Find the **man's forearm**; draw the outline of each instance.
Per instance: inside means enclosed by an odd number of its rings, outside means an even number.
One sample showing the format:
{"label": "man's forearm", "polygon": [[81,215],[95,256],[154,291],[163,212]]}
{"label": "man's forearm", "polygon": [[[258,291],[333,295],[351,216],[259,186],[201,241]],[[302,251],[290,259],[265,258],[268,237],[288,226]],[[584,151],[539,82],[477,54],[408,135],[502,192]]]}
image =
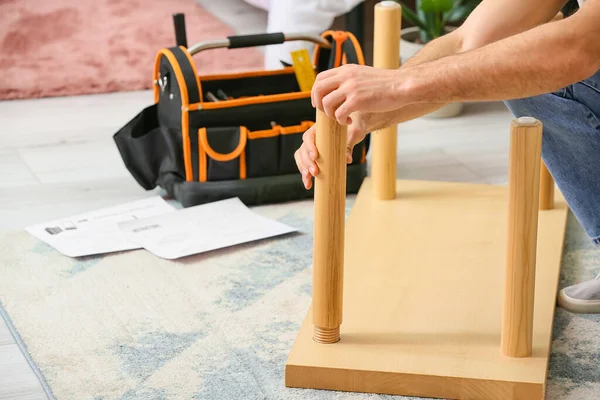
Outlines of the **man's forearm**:
{"label": "man's forearm", "polygon": [[597,15],[574,16],[566,20],[543,25],[523,33],[487,45],[478,49],[450,56],[437,60],[408,67],[398,74],[398,96],[404,96],[409,103],[424,103],[454,101],[478,101],[501,100],[533,96],[554,91],[590,76],[600,67],[596,60],[600,59],[600,46],[595,38],[600,34],[600,26],[594,35],[590,30],[590,18],[596,17],[596,27],[600,25],[600,7]]}
{"label": "man's forearm", "polygon": [[418,103],[416,104],[411,104],[396,110],[380,113],[376,115],[371,115],[373,121],[367,121],[368,130],[369,132],[381,129],[415,119],[435,111],[442,107],[446,103]]}
{"label": "man's forearm", "polygon": [[[400,70],[442,58],[460,52],[462,48],[462,38],[458,32],[453,32],[434,40],[429,43],[416,54],[405,62],[401,67]],[[426,103],[412,104],[402,108],[380,114],[371,126],[371,130],[375,130],[414,119],[435,111],[442,107],[446,103]]]}
{"label": "man's forearm", "polygon": [[[413,67],[484,46],[488,44],[533,28],[550,20],[564,4],[564,0],[548,0],[524,3],[517,1],[507,1],[486,0],[476,9],[462,27],[455,31],[431,42],[415,56],[406,62],[401,68],[419,70]],[[381,117],[380,125],[384,123],[388,125],[399,123],[416,118],[438,109],[453,99],[439,96],[429,101],[424,100],[387,113]],[[509,12],[497,13],[508,8]],[[443,70],[444,66],[437,68]],[[431,89],[435,90],[433,83]],[[590,0],[596,2],[600,0]],[[428,80],[428,76],[423,76]]]}
{"label": "man's forearm", "polygon": [[401,68],[413,66],[445,57],[449,55],[455,54],[461,51],[463,40],[459,32],[455,31],[435,39],[426,45],[417,53],[403,64]]}

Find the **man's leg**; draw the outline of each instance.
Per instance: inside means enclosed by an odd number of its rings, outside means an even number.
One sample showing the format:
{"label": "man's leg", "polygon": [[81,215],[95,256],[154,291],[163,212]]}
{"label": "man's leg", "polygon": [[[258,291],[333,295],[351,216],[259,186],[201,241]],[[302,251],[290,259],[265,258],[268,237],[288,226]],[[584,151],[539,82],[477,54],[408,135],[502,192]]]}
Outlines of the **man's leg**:
{"label": "man's leg", "polygon": [[[515,117],[531,116],[540,120],[544,124],[542,151],[543,159],[574,214],[592,240],[600,244],[600,72],[591,78],[553,93],[530,98],[518,99],[505,102]],[[564,308],[574,312],[593,313],[600,313],[600,274],[597,279],[585,282],[566,288],[559,293],[558,303]]]}

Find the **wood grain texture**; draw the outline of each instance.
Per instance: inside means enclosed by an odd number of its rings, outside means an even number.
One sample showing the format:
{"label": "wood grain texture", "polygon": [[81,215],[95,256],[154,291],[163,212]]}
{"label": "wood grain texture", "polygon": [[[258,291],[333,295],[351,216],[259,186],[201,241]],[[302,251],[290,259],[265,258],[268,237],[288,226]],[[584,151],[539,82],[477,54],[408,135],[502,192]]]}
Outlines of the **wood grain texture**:
{"label": "wood grain texture", "polygon": [[291,387],[308,388],[316,387],[329,390],[340,390],[339,380],[346,380],[348,385],[343,391],[364,392],[384,394],[439,398],[439,393],[446,393],[443,398],[469,400],[476,400],[487,399],[500,400],[509,399],[520,400],[543,399],[543,387],[535,384],[473,379],[459,379],[451,377],[437,377],[415,374],[397,374],[390,372],[360,371],[352,371],[315,367],[307,372],[303,367],[291,366],[286,370],[286,380]]}
{"label": "wood grain texture", "polygon": [[532,352],[534,303],[539,201],[542,130],[542,125],[539,121],[529,118],[519,118],[511,122],[511,138],[509,158],[508,217],[505,285],[504,296],[502,340],[502,351],[507,357],[529,357]]}
{"label": "wood grain texture", "polygon": [[505,357],[500,350],[501,339],[507,222],[508,189],[504,186],[400,180],[395,200],[381,201],[372,198],[372,180],[368,177],[363,184],[346,224],[344,280],[344,319],[339,342],[331,346],[321,345],[311,340],[312,313],[310,309],[291,350],[286,365],[285,384],[290,387],[297,387],[458,399],[497,400],[543,400],[561,258],[568,209],[563,198],[558,198],[554,209],[540,213],[534,321],[533,356],[526,358]]}
{"label": "wood grain texture", "polygon": [[347,129],[336,121],[327,117],[322,111],[317,110],[316,121],[316,145],[319,150],[317,164],[319,168],[319,173],[315,178],[315,189],[314,202],[315,206],[314,229],[313,284],[313,308],[314,339],[322,343],[333,343],[339,341],[339,329],[342,319],[344,247],[345,198],[346,194],[346,167],[345,154],[347,135]]}
{"label": "wood grain texture", "polygon": [[[399,46],[401,23],[401,6],[397,3],[389,1],[384,1],[377,4],[374,11],[374,57],[373,66],[377,68],[394,69],[399,68]],[[371,133],[372,153],[372,175],[374,182],[374,194],[377,199],[384,200],[393,199],[396,193],[397,126],[395,125]]]}
{"label": "wood grain texture", "polygon": [[552,209],[554,205],[555,193],[555,182],[546,165],[542,162],[540,169],[540,186],[539,209],[542,210],[548,210]]}
{"label": "wood grain texture", "polygon": [[396,194],[397,162],[397,126],[390,127],[375,131],[371,133],[372,153],[371,175],[374,181],[374,189],[373,194],[377,200],[390,200],[394,198]]}
{"label": "wood grain texture", "polygon": [[374,12],[374,30],[373,65],[375,68],[396,69],[400,66],[399,47],[401,24],[401,14],[402,10],[399,3],[391,1],[382,1],[375,5]]}

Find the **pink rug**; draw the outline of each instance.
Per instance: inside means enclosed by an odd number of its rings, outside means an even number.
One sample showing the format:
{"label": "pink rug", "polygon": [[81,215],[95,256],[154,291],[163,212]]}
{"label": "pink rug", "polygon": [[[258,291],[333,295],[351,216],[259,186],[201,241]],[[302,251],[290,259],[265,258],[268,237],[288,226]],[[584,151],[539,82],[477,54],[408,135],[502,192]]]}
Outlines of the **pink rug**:
{"label": "pink rug", "polygon": [[[174,46],[175,42],[172,14],[179,12],[185,13],[188,41],[188,45],[209,39],[226,37],[233,34],[231,29],[192,0],[0,0],[0,99],[15,99],[138,90],[151,88],[154,57],[160,48]],[[198,54],[193,57],[199,74],[233,71],[262,69],[264,56],[256,49],[213,49]]]}

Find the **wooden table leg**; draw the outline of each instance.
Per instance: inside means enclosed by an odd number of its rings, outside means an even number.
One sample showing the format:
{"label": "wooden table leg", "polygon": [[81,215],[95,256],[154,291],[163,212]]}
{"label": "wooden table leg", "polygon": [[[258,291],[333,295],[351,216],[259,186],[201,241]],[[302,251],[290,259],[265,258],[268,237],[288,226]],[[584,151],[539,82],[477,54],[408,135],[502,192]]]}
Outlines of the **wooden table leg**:
{"label": "wooden table leg", "polygon": [[[399,48],[401,21],[401,7],[396,1],[383,1],[375,5],[374,14],[374,55],[373,66],[377,68],[397,69],[400,63]],[[373,195],[380,200],[388,200],[396,197],[396,179],[397,157],[396,153],[397,141],[397,124],[371,133],[371,140],[373,152],[372,163]]]}
{"label": "wooden table leg", "polygon": [[342,320],[344,250],[345,226],[346,168],[346,148],[347,128],[333,119],[329,119],[323,112],[317,109],[316,122],[316,145],[319,150],[319,156],[317,162],[319,173],[315,178],[314,197],[315,216],[314,221],[313,289],[313,300],[312,307],[314,331],[313,338],[318,343],[334,343],[340,340],[340,327]]}
{"label": "wooden table leg", "polygon": [[540,210],[550,210],[554,208],[554,202],[555,184],[554,180],[546,166],[542,161],[540,172]]}
{"label": "wooden table leg", "polygon": [[538,219],[542,131],[542,124],[534,118],[523,117],[512,121],[511,126],[509,173],[508,224],[506,258],[506,268],[501,348],[504,355],[511,357],[527,357],[531,355],[532,348],[534,299]]}

